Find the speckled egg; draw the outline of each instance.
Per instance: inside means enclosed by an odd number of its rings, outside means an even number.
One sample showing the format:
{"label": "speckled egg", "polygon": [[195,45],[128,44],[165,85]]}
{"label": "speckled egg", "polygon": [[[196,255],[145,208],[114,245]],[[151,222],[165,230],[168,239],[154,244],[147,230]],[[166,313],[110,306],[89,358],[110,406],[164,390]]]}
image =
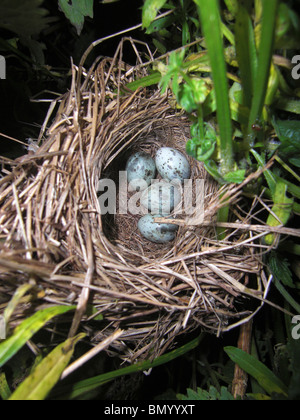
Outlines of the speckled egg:
{"label": "speckled egg", "polygon": [[151,215],[149,214],[144,216],[139,220],[138,224],[138,228],[142,236],[148,240],[155,243],[161,244],[169,242],[174,240],[178,229],[177,225],[162,223],[155,223],[154,219],[162,215]]}
{"label": "speckled egg", "polygon": [[181,182],[185,179],[189,179],[190,175],[190,166],[188,161],[186,157],[182,153],[177,150],[173,148],[167,147],[162,147],[156,152],[155,161],[157,169],[160,174],[163,178],[171,181],[178,178]]}
{"label": "speckled egg", "polygon": [[143,207],[148,210],[153,214],[170,214],[176,206],[180,203],[181,199],[181,191],[178,186],[174,185],[166,180],[162,180],[153,184],[144,191],[141,196],[140,202]]}
{"label": "speckled egg", "polygon": [[140,191],[145,189],[151,184],[151,180],[155,178],[156,171],[156,167],[154,159],[148,154],[144,152],[137,152],[131,156],[128,160],[126,164],[127,180],[129,184],[129,191]]}

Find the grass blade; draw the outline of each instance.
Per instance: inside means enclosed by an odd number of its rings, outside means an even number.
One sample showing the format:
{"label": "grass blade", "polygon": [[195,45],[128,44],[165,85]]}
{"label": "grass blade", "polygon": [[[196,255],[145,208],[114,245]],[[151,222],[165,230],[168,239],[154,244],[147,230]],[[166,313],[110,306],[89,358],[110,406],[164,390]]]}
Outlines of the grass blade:
{"label": "grass blade", "polygon": [[4,372],[1,372],[0,375],[0,398],[5,401],[8,400],[11,395],[11,392],[9,386],[7,382],[6,376]]}
{"label": "grass blade", "polygon": [[[268,169],[264,171],[264,175],[267,182],[272,195],[273,200],[274,199],[276,188],[277,183],[275,178],[272,172]],[[263,168],[264,168],[266,164],[265,159],[264,157],[260,156],[258,152],[256,150],[252,149],[251,148],[251,152],[257,161],[260,167]]]}
{"label": "grass blade", "polygon": [[232,131],[231,114],[229,100],[229,93],[225,59],[224,54],[224,47],[222,37],[220,10],[219,0],[210,0],[209,2],[205,0],[194,0],[198,7],[198,10],[201,21],[209,56],[216,96],[217,112],[217,116],[220,134],[221,169],[223,174],[233,170],[233,156]]}
{"label": "grass blade", "polygon": [[33,286],[29,284],[24,284],[18,288],[10,301],[7,305],[4,312],[4,317],[7,325],[9,321],[11,316],[15,310],[17,306],[21,301],[23,297]]}
{"label": "grass blade", "polygon": [[245,107],[251,108],[253,88],[254,88],[256,70],[257,66],[257,55],[255,43],[255,39],[251,16],[251,6],[252,2],[249,1],[245,2],[240,2],[236,19],[235,29],[236,49],[242,83],[243,89],[243,102]]}
{"label": "grass blade", "polygon": [[258,60],[257,71],[255,77],[255,82],[253,92],[253,99],[249,117],[248,134],[250,134],[252,130],[252,126],[257,120],[261,118],[267,91],[274,44],[274,38],[277,14],[279,0],[269,0],[263,2],[262,27],[259,49],[258,50]]}
{"label": "grass blade", "polygon": [[183,346],[179,348],[161,356],[152,361],[148,361],[148,360],[132,365],[110,372],[91,378],[78,382],[72,385],[72,389],[66,398],[70,399],[74,399],[79,397],[101,386],[106,383],[111,381],[116,378],[138,372],[145,371],[158,366],[162,365],[171,361],[179,357],[198,346],[204,336],[202,333],[198,338],[195,339]]}
{"label": "grass blade", "polygon": [[80,334],[77,336],[69,339],[57,347],[46,357],[42,361],[26,379],[21,384],[9,399],[10,400],[21,400],[25,401],[36,400],[44,400],[57,382],[59,381],[62,373],[68,364],[73,354],[76,343],[83,338],[86,334]]}
{"label": "grass blade", "polygon": [[250,355],[246,352],[240,349],[233,347],[229,346],[224,348],[225,351],[232,361],[239,365],[243,370],[256,379],[259,384],[267,393],[271,395],[273,393],[282,394],[288,397],[288,389],[276,375],[262,363],[254,357]]}
{"label": "grass blade", "polygon": [[70,307],[64,306],[54,306],[46,309],[41,310],[36,313],[31,317],[21,323],[15,330],[12,336],[7,339],[0,344],[0,368],[17,353],[35,333],[41,329],[47,322],[57,315],[61,315],[71,310],[75,310],[75,306]]}

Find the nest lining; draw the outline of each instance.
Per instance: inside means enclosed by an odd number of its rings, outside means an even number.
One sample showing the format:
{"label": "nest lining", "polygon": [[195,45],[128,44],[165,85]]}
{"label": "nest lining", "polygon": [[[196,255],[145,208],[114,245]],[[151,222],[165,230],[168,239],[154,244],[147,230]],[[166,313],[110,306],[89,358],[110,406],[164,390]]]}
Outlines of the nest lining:
{"label": "nest lining", "polygon": [[[178,335],[199,327],[218,334],[227,329],[229,324],[252,314],[246,309],[239,311],[234,303],[246,294],[262,298],[266,283],[260,258],[261,248],[259,240],[248,233],[236,231],[230,232],[224,241],[216,241],[216,230],[212,224],[219,206],[219,194],[215,183],[207,174],[200,163],[192,160],[192,179],[205,178],[205,210],[204,219],[209,225],[189,225],[184,217],[178,218],[180,227],[175,242],[165,245],[152,244],[141,238],[136,229],[137,217],[130,215],[110,217],[100,215],[97,188],[99,179],[114,176],[132,152],[142,150],[152,153],[164,144],[184,151],[189,129],[189,121],[171,108],[168,94],[162,96],[159,90],[140,89],[132,93],[121,87],[134,79],[136,72],[120,62],[117,69],[113,60],[104,59],[94,65],[81,81],[81,69],[73,68],[73,79],[70,91],[59,100],[59,108],[44,140],[36,152],[10,163],[11,168],[0,182],[0,233],[2,237],[0,263],[0,308],[4,308],[8,299],[21,284],[32,283],[36,301],[19,308],[15,320],[20,320],[28,310],[54,304],[78,304],[70,332],[71,336],[80,328],[87,329],[93,343],[104,339],[120,327],[124,330],[122,337],[110,346],[119,356],[131,361],[160,355],[170,346]],[[90,317],[85,314],[88,302],[95,307],[98,313]],[[253,290],[246,288],[251,273],[258,280]],[[101,323],[92,320],[101,313],[104,317]],[[251,213],[239,220],[251,222]]]}

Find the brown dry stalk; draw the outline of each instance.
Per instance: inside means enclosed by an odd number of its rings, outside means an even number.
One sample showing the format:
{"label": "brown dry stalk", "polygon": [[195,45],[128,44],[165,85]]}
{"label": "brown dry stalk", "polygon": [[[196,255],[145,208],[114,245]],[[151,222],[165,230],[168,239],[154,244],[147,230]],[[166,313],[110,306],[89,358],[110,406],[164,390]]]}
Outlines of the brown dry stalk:
{"label": "brown dry stalk", "polygon": [[[235,398],[244,398],[246,391],[248,383],[248,374],[236,364],[234,372],[234,378],[232,382],[232,393]],[[240,328],[240,333],[238,343],[238,348],[250,354],[251,349],[252,331],[253,319],[244,324]]]}

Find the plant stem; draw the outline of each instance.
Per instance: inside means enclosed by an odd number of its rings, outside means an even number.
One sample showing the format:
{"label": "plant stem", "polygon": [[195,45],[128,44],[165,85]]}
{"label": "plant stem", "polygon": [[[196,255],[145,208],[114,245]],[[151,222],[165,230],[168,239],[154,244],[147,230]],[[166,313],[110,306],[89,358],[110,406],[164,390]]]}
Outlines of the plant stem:
{"label": "plant stem", "polygon": [[203,104],[199,105],[197,113],[198,118],[198,122],[200,134],[200,138],[203,139],[204,139],[205,135],[204,127],[203,110]]}
{"label": "plant stem", "polygon": [[279,0],[269,0],[263,2],[262,26],[258,56],[258,61],[257,72],[253,89],[253,97],[248,126],[248,136],[247,141],[252,142],[254,136],[252,126],[256,121],[256,120],[261,118],[267,91],[273,50],[274,37]]}
{"label": "plant stem", "polygon": [[217,114],[220,136],[221,173],[225,174],[233,170],[234,161],[233,156],[232,127],[229,99],[229,93],[226,68],[226,64],[224,54],[224,47],[222,37],[220,10],[219,0],[194,0],[198,7],[198,11],[201,21],[209,56],[215,90],[217,107]]}

